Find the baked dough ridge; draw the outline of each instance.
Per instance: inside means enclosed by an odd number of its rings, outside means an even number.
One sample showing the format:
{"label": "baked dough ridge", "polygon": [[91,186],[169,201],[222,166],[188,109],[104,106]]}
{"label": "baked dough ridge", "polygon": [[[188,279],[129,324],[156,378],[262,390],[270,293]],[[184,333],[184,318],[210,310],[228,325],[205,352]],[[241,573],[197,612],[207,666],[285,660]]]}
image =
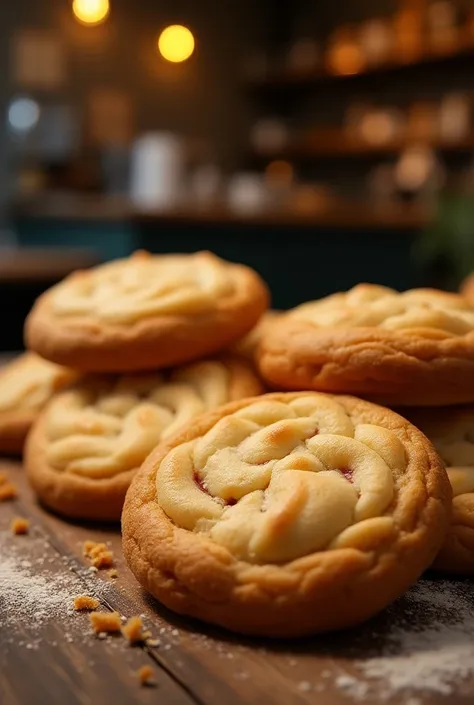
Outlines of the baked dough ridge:
{"label": "baked dough ridge", "polygon": [[[124,470],[109,477],[95,478],[57,470],[50,466],[47,459],[48,441],[47,425],[50,403],[45,408],[37,420],[27,438],[24,462],[29,481],[40,499],[45,505],[59,514],[73,518],[116,522],[120,519],[126,492],[139,467]],[[225,355],[213,359],[218,362],[224,363],[229,373],[228,384],[229,399],[234,400],[258,394],[264,389],[247,362],[231,355]],[[87,378],[80,383],[87,385]]]}
{"label": "baked dough ridge", "polygon": [[[396,498],[391,507],[396,532],[372,537],[365,550],[342,548],[317,552],[287,563],[257,565],[237,560],[228,550],[205,537],[175,526],[156,502],[155,478],[160,462],[172,448],[203,435],[221,418],[258,399],[240,401],[200,418],[198,422],[156,449],[149,457],[135,477],[127,494],[122,520],[124,554],[138,581],[160,601],[176,612],[193,616],[245,634],[287,637],[339,629],[359,624],[383,608],[406,590],[432,562],[443,540],[449,519],[451,500],[451,489],[441,461],[426,437],[404,419],[393,412],[351,397],[334,397],[357,423],[377,424],[394,431],[405,447],[408,463],[406,472],[397,481]],[[295,393],[266,395],[267,399],[288,400],[302,395]]]}
{"label": "baked dough ridge", "polygon": [[474,332],[459,337],[431,329],[414,329],[404,332],[372,328],[316,328],[300,321],[292,321],[286,318],[283,325],[276,323],[261,343],[257,354],[259,368],[265,380],[277,389],[312,389],[320,391],[349,393],[367,397],[377,402],[392,405],[448,405],[471,401],[474,393]]}

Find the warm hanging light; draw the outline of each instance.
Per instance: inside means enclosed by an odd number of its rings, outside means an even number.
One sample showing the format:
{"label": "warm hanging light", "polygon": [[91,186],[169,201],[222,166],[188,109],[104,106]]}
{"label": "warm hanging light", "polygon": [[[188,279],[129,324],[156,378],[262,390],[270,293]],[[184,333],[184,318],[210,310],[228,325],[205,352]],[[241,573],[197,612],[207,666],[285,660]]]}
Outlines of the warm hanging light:
{"label": "warm hanging light", "polygon": [[160,35],[158,41],[158,48],[161,55],[167,60],[174,63],[182,62],[188,59],[193,53],[195,46],[195,42],[193,34],[187,27],[180,25],[172,25],[165,28]]}
{"label": "warm hanging light", "polygon": [[102,23],[108,16],[110,9],[109,0],[73,0],[72,8],[75,16],[78,21],[84,24],[91,25],[96,25]]}

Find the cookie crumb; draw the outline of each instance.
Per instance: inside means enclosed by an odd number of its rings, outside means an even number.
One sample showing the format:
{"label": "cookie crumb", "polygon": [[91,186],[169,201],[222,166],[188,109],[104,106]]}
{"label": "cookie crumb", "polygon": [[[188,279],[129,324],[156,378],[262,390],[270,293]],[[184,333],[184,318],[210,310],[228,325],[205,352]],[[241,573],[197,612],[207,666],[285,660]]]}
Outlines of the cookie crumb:
{"label": "cookie crumb", "polygon": [[108,571],[108,577],[113,578],[118,578],[118,573],[117,569],[113,568]]}
{"label": "cookie crumb", "polygon": [[83,543],[83,555],[89,557],[90,553],[90,552],[97,544],[96,542],[89,540],[88,540]]}
{"label": "cookie crumb", "polygon": [[87,610],[96,610],[100,603],[96,598],[86,595],[80,595],[74,599],[74,608],[76,611]]}
{"label": "cookie crumb", "polygon": [[153,669],[148,665],[144,665],[138,670],[137,675],[141,686],[148,686],[153,685]]}
{"label": "cookie crumb", "polygon": [[11,500],[17,498],[18,494],[16,487],[12,483],[7,481],[0,484],[0,502]]}
{"label": "cookie crumb", "polygon": [[143,642],[145,638],[143,631],[143,626],[142,619],[138,616],[131,616],[127,621],[122,628],[122,634],[126,637],[130,644],[134,644]]}
{"label": "cookie crumb", "polygon": [[92,612],[89,616],[92,627],[95,633],[99,635],[101,632],[110,633],[119,632],[121,629],[121,623],[120,614],[117,612]]}
{"label": "cookie crumb", "polygon": [[16,535],[23,535],[28,534],[29,530],[30,522],[28,519],[21,517],[14,517],[11,523],[11,532]]}
{"label": "cookie crumb", "polygon": [[87,546],[87,551],[86,555],[91,558],[95,557],[101,553],[109,550],[108,546],[104,543],[100,542],[86,541],[84,545],[85,550]]}
{"label": "cookie crumb", "polygon": [[105,543],[88,540],[83,543],[83,555],[91,559],[92,567],[99,569],[106,568],[110,568],[113,566],[114,558],[113,552],[108,547]]}
{"label": "cookie crumb", "polygon": [[92,559],[92,566],[98,569],[109,568],[113,565],[114,556],[112,551],[108,550],[99,553],[94,557]]}

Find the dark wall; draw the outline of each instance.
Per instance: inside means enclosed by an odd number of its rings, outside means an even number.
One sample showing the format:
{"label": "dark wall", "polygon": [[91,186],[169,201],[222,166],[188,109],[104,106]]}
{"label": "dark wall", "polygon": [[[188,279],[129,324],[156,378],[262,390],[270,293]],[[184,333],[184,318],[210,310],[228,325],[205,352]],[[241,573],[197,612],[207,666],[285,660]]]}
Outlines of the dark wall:
{"label": "dark wall", "polygon": [[[353,102],[405,107],[419,100],[440,100],[445,93],[452,91],[474,92],[474,75],[471,56],[458,61],[440,62],[418,67],[414,66],[398,71],[354,77],[299,87],[289,90],[278,90],[257,96],[261,115],[275,114],[284,117],[290,127],[296,130],[320,126],[334,126],[342,124],[347,107]],[[298,38],[311,37],[323,43],[335,28],[346,23],[360,23],[367,19],[392,16],[402,4],[401,0],[323,0],[319,2],[312,0],[294,0],[291,5],[285,32],[281,39],[280,47],[276,54],[280,54]],[[374,165],[381,162],[380,158],[365,159],[315,160],[297,164],[297,171],[301,176],[330,183],[340,192],[349,196],[365,196],[367,186],[366,178]],[[470,165],[471,154],[452,154],[442,156],[449,170],[455,172]],[[467,0],[460,5],[474,7],[474,0]],[[396,158],[390,157],[384,160],[391,163]]]}
{"label": "dark wall", "polygon": [[[105,24],[96,28],[81,26],[72,18],[70,0],[16,0],[0,4],[0,105],[3,127],[8,97],[25,91],[12,85],[5,70],[10,40],[19,28],[46,28],[56,30],[61,37],[66,50],[68,69],[68,84],[56,94],[38,95],[40,99],[48,101],[69,100],[83,121],[88,92],[95,87],[115,87],[129,91],[135,103],[137,131],[160,129],[174,130],[187,137],[203,139],[209,142],[225,167],[233,167],[238,161],[247,136],[252,117],[252,108],[241,79],[244,56],[265,40],[265,2],[241,0],[237,3],[216,0],[111,0],[111,15]],[[161,29],[171,23],[187,24],[196,36],[196,52],[192,59],[180,65],[172,65],[161,59],[156,49],[156,40]],[[8,143],[2,126],[0,149],[0,170],[4,170]]]}

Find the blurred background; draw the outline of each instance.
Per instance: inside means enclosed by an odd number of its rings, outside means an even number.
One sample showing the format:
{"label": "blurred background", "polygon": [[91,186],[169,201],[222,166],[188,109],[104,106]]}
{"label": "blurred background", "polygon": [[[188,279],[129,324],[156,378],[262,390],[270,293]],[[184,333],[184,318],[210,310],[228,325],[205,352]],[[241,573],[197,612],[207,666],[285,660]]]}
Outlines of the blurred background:
{"label": "blurred background", "polygon": [[210,249],[223,257],[253,265],[271,285],[275,308],[286,308],[368,280],[401,289],[424,284],[453,289],[474,267],[474,0],[238,0],[13,0],[0,8],[0,105],[3,118],[0,136],[0,305],[2,313],[1,349],[19,349],[23,320],[36,295],[71,271],[143,248],[159,253]]}

